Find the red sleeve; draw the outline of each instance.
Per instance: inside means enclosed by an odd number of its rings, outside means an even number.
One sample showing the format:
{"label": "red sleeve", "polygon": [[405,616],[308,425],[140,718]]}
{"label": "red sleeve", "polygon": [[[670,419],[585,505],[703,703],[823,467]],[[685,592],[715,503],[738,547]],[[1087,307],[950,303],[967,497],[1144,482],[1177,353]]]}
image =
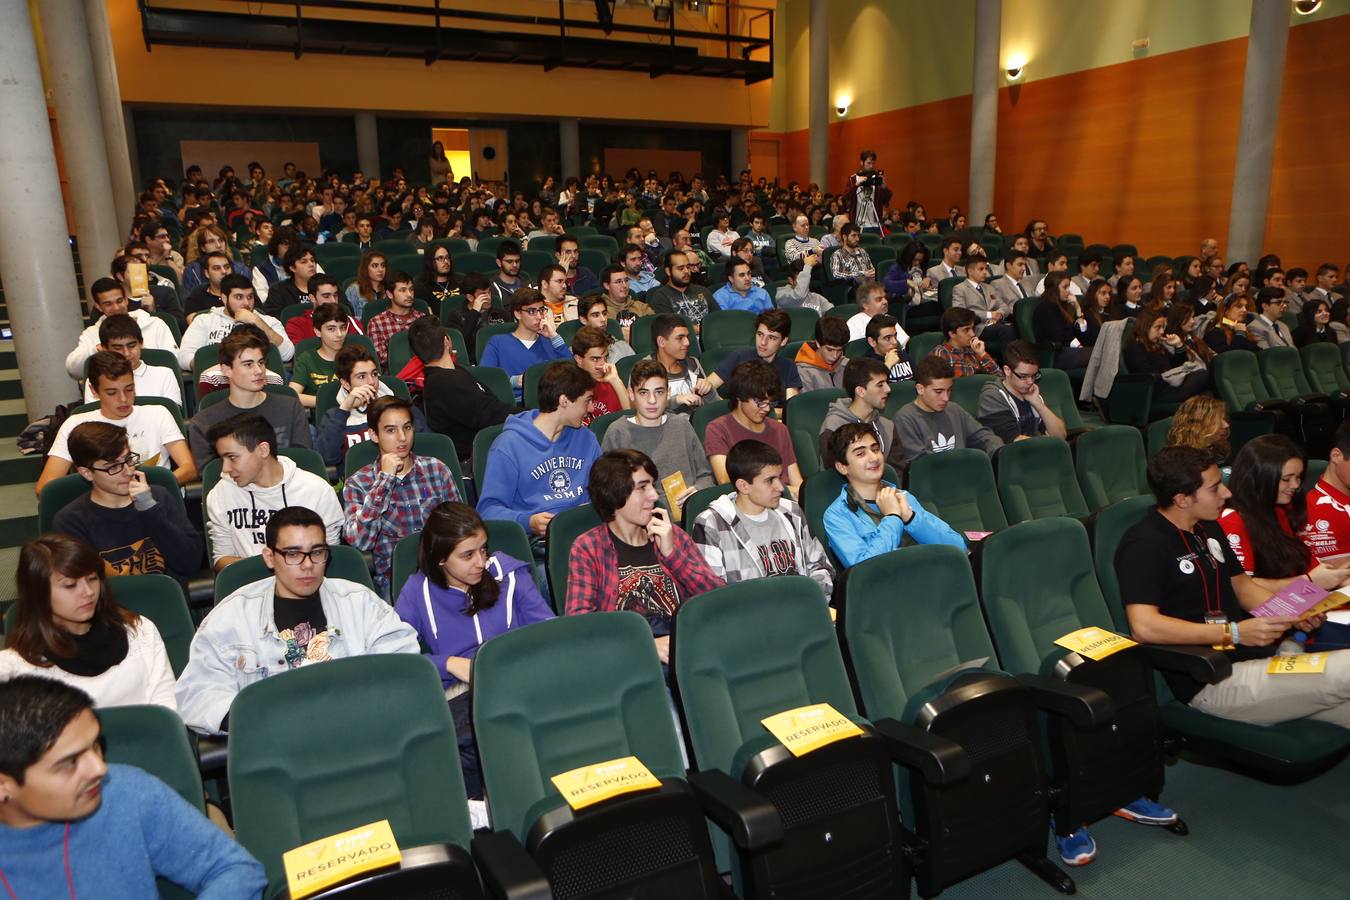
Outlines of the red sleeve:
{"label": "red sleeve", "polygon": [[786,427],[780,423],[767,419],[769,426],[769,431],[765,436],[771,439],[767,441],[778,451],[783,460],[784,468],[798,463],[789,433]]}
{"label": "red sleeve", "polygon": [[1251,550],[1249,537],[1241,516],[1236,510],[1227,509],[1220,515],[1219,524],[1227,538],[1229,548],[1238,563],[1249,576],[1254,570],[1254,559]]}
{"label": "red sleeve", "polygon": [[729,450],[729,437],[725,427],[726,423],[719,417],[710,422],[705,433],[705,450],[708,457],[727,454]]}

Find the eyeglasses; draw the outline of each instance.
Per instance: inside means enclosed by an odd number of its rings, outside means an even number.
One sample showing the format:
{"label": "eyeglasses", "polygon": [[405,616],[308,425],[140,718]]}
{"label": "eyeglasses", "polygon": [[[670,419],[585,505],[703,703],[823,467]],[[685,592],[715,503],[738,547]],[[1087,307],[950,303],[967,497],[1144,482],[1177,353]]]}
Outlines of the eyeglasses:
{"label": "eyeglasses", "polygon": [[1011,373],[1013,377],[1024,381],[1039,382],[1041,379],[1041,372],[1038,370],[1031,373],[1021,373],[1014,371]]}
{"label": "eyeglasses", "polygon": [[113,476],[120,475],[126,468],[134,468],[141,462],[141,456],[135,453],[131,453],[121,459],[113,462],[104,467],[93,466],[91,467],[94,471]]}
{"label": "eyeglasses", "polygon": [[757,408],[764,409],[770,409],[773,405],[773,399],[763,398],[765,399],[757,399],[749,400],[748,402],[753,403]]}
{"label": "eyeglasses", "polygon": [[324,565],[330,557],[330,548],[326,546],[320,546],[308,551],[301,550],[297,548],[287,548],[275,550],[276,554],[281,556],[288,566],[300,566],[303,561],[307,560],[316,565]]}
{"label": "eyeglasses", "polygon": [[543,306],[537,306],[535,307],[525,307],[520,310],[522,313],[533,316],[542,316],[547,310],[547,308]]}

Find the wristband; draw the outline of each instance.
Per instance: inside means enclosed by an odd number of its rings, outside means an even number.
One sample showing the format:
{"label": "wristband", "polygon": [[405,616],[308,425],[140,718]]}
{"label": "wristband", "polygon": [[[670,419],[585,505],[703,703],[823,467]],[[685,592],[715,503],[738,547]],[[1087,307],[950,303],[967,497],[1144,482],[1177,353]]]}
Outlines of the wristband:
{"label": "wristband", "polygon": [[1229,624],[1231,635],[1232,644],[1236,647],[1240,642],[1240,636],[1238,623],[1234,621]]}

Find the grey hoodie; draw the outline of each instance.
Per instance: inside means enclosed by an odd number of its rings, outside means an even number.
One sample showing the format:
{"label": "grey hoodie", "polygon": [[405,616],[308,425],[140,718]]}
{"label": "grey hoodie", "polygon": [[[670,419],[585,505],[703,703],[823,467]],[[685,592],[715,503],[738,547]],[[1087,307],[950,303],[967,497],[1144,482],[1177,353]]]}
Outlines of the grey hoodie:
{"label": "grey hoodie", "polygon": [[[845,424],[863,422],[860,418],[851,411],[848,398],[839,398],[831,404],[823,421],[819,438],[822,468],[833,469],[835,461],[828,448],[830,437],[834,431]],[[886,463],[899,470],[905,466],[905,459],[899,443],[896,439],[895,423],[882,415],[877,414],[869,423],[878,437]]]}

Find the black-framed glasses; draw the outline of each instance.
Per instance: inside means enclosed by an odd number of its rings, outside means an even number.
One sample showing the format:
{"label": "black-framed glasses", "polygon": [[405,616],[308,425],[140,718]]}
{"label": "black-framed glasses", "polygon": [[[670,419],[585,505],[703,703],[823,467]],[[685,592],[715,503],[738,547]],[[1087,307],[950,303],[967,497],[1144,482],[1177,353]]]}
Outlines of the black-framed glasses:
{"label": "black-framed glasses", "polygon": [[1013,377],[1023,381],[1039,382],[1041,379],[1041,372],[1038,370],[1032,373],[1021,373],[1014,371],[1012,373]]}
{"label": "black-framed glasses", "polygon": [[332,552],[328,546],[320,546],[307,551],[296,548],[284,548],[274,551],[290,566],[300,566],[306,559],[316,565],[326,564]]}
{"label": "black-framed glasses", "polygon": [[543,316],[547,311],[547,307],[541,306],[536,307],[526,307],[519,310],[523,313],[533,316]]}
{"label": "black-framed glasses", "polygon": [[119,460],[111,462],[105,467],[94,466],[90,467],[95,471],[112,476],[120,475],[126,468],[135,468],[141,461],[141,456],[133,452]]}

